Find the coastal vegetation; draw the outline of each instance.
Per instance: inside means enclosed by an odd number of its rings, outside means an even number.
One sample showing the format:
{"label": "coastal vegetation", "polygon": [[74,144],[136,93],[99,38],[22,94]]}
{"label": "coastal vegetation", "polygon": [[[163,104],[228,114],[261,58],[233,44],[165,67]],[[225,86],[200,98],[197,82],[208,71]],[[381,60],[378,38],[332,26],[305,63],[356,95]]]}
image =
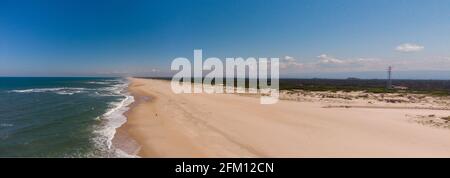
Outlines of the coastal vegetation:
{"label": "coastal vegetation", "polygon": [[[450,80],[393,80],[392,83],[396,86],[400,86],[401,89],[395,88],[390,89],[386,88],[386,80],[378,79],[360,79],[356,78],[340,79],[325,79],[316,78],[312,79],[279,79],[279,86],[280,90],[285,90],[289,91],[292,90],[315,91],[323,91],[336,92],[341,91],[345,92],[362,91],[369,93],[399,93],[422,94],[427,94],[435,96],[450,96]],[[246,79],[246,83],[245,87],[248,88],[249,79]],[[156,79],[171,80],[171,78],[158,78]],[[225,84],[226,79],[224,79],[224,86]],[[237,86],[237,82],[235,82],[235,86]]]}

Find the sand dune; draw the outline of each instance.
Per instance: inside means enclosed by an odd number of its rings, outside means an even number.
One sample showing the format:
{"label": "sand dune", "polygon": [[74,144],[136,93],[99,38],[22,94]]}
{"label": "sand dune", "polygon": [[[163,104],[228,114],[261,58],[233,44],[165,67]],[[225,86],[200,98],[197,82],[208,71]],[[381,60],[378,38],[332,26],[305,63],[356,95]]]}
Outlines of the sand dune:
{"label": "sand dune", "polygon": [[128,122],[119,129],[118,134],[125,133],[141,145],[139,155],[143,157],[450,157],[450,130],[430,127],[406,121],[408,115],[450,115],[448,111],[443,110],[348,108],[324,108],[322,103],[314,102],[300,102],[283,100],[273,105],[260,105],[259,98],[251,97],[246,97],[230,94],[176,94],[172,93],[169,82],[161,80],[139,79],[132,79],[129,89],[136,98],[136,102],[132,108],[127,114]]}

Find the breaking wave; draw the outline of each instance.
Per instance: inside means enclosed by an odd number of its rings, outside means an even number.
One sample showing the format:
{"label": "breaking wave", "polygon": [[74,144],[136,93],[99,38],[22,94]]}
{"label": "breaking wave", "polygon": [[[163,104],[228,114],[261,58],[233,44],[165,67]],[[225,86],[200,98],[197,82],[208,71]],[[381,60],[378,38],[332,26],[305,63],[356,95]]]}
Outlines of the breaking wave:
{"label": "breaking wave", "polygon": [[53,93],[63,95],[72,95],[77,93],[81,93],[86,91],[90,89],[84,88],[74,88],[66,87],[62,87],[60,88],[38,88],[30,89],[16,90],[12,90],[9,92],[18,93]]}

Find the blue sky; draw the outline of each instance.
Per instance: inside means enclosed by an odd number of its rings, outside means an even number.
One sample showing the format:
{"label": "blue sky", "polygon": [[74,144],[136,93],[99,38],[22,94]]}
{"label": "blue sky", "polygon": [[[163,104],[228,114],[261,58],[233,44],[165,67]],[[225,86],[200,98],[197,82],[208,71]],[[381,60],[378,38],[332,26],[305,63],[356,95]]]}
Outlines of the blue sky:
{"label": "blue sky", "polygon": [[203,57],[280,57],[282,63],[280,71],[282,77],[311,77],[356,76],[366,78],[384,78],[383,72],[389,64],[405,78],[420,78],[420,71],[426,71],[429,78],[450,78],[450,72],[446,73],[450,68],[450,1],[438,0],[245,0],[169,0],[162,1],[115,0],[63,0],[1,0],[0,5],[0,76],[81,76],[104,75],[168,75],[171,61],[177,57],[193,58],[193,49],[203,49]]}

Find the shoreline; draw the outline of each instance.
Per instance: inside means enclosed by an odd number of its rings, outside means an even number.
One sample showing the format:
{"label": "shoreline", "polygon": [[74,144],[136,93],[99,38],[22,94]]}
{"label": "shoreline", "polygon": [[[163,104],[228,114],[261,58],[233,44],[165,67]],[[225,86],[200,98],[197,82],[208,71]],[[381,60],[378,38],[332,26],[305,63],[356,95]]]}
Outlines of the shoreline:
{"label": "shoreline", "polygon": [[122,107],[127,107],[128,109],[124,112],[121,115],[126,118],[124,123],[123,123],[118,127],[114,128],[115,132],[111,140],[111,144],[114,149],[115,149],[115,153],[120,157],[139,157],[138,154],[141,147],[138,142],[129,135],[127,131],[127,127],[126,125],[129,119],[128,113],[132,110],[134,106],[138,104],[139,101],[137,100],[138,96],[137,96],[133,93],[130,90],[130,85],[132,84],[131,79],[132,78],[127,78],[128,84],[126,88],[127,93],[128,93],[127,97],[132,97],[133,101],[129,104]]}
{"label": "shoreline", "polygon": [[[108,88],[113,92],[112,96],[120,96],[125,97],[119,101],[111,102],[107,104],[114,107],[108,109],[102,114],[96,118],[104,120],[100,125],[100,129],[96,132],[101,135],[94,138],[98,144],[106,144],[104,148],[101,146],[97,146],[101,149],[105,149],[107,150],[103,150],[106,157],[112,156],[123,157],[131,157],[133,156],[122,150],[122,148],[117,147],[117,143],[123,143],[132,141],[132,139],[122,137],[125,134],[117,134],[118,129],[127,122],[127,118],[126,113],[130,110],[132,105],[135,101],[134,96],[128,92],[128,87],[131,82],[127,79],[118,79],[117,82],[120,82],[111,86]],[[119,142],[114,140],[122,140]]]}
{"label": "shoreline", "polygon": [[137,156],[142,157],[450,157],[450,144],[448,140],[450,136],[450,130],[435,128],[409,122],[405,118],[409,115],[446,115],[448,111],[423,110],[419,109],[390,109],[382,108],[378,109],[362,108],[324,108],[323,103],[315,102],[302,102],[283,100],[276,104],[268,106],[260,105],[259,98],[251,97],[246,97],[230,94],[182,94],[176,95],[171,92],[169,81],[146,79],[131,78],[128,88],[130,93],[135,97],[135,101],[125,114],[127,121],[117,131],[113,141],[116,145],[118,140],[124,143],[130,142],[140,149],[133,149]]}

